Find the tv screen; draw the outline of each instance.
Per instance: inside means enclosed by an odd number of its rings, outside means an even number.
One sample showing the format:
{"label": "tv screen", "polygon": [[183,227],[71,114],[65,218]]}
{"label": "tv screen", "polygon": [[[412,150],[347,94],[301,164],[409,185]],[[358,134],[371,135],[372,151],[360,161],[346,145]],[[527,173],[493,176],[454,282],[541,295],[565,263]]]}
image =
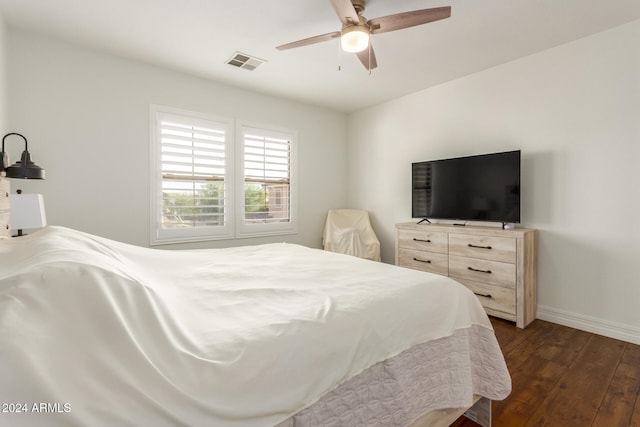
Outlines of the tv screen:
{"label": "tv screen", "polygon": [[484,221],[510,223],[520,223],[520,151],[514,151],[412,163],[412,218],[418,218]]}

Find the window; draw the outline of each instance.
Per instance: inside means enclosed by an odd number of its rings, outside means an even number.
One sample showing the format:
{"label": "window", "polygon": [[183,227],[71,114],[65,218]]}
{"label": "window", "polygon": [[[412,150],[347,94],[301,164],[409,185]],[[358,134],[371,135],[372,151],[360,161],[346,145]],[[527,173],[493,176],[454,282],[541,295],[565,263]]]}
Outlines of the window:
{"label": "window", "polygon": [[[151,106],[151,245],[159,244],[297,233],[295,169],[296,137],[295,132],[238,123],[234,133],[233,120],[159,106]],[[238,162],[233,164],[234,152]]]}
{"label": "window", "polygon": [[151,213],[153,217],[151,224],[151,244],[182,242],[229,238],[233,237],[233,200],[232,196],[233,178],[233,146],[232,121],[163,107],[151,106],[152,126],[152,182]]}
{"label": "window", "polygon": [[237,127],[237,186],[242,190],[242,195],[237,202],[238,221],[236,225],[238,237],[244,237],[260,235],[287,234],[297,232],[295,172],[295,132],[270,129],[239,123]]}

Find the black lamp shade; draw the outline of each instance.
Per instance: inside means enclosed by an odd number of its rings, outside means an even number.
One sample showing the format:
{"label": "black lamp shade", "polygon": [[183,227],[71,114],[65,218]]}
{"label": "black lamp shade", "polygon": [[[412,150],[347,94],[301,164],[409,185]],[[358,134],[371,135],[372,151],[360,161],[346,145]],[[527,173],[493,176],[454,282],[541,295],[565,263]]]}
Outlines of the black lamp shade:
{"label": "black lamp shade", "polygon": [[40,167],[31,161],[30,153],[25,149],[22,154],[21,160],[10,166],[5,169],[7,178],[43,179],[45,179],[45,170]]}
{"label": "black lamp shade", "polygon": [[[5,172],[8,178],[42,179],[45,179],[45,170],[40,167],[33,162],[27,148],[27,140],[23,135],[16,133],[9,133],[2,138],[2,151],[0,157],[0,172]],[[5,167],[4,163],[5,153],[5,139],[11,135],[20,136],[24,141],[25,147],[20,160],[13,165]]]}

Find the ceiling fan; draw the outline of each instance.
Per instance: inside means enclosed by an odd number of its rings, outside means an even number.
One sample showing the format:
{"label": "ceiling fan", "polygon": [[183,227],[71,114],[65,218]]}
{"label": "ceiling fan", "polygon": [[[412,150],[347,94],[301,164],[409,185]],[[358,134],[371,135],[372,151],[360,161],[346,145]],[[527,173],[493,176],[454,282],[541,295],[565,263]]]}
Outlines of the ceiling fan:
{"label": "ceiling fan", "polygon": [[373,48],[369,39],[370,35],[393,31],[419,25],[451,17],[451,6],[410,11],[367,20],[362,14],[365,9],[365,0],[329,0],[342,24],[342,30],[304,39],[278,46],[277,49],[282,50],[291,49],[330,40],[340,37],[342,49],[348,52],[355,53],[361,62],[369,71],[377,67],[377,61]]}

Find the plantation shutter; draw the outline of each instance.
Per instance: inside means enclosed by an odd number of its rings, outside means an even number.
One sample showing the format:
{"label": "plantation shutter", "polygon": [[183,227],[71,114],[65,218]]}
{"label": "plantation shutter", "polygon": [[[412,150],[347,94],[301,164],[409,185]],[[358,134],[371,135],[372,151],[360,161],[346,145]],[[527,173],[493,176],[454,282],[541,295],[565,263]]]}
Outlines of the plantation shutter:
{"label": "plantation shutter", "polygon": [[241,142],[241,162],[242,180],[241,184],[244,191],[244,197],[239,207],[241,225],[240,230],[240,235],[249,235],[282,234],[282,232],[295,232],[296,228],[295,219],[295,194],[293,190],[294,172],[293,164],[295,134],[288,132],[276,131],[247,126],[240,126],[239,135]]}
{"label": "plantation shutter", "polygon": [[224,118],[162,106],[150,105],[151,151],[150,171],[151,201],[150,241],[152,245],[223,239],[291,234],[297,233],[296,131],[277,129],[245,124],[230,118]]}
{"label": "plantation shutter", "polygon": [[209,120],[199,117],[162,112],[158,112],[156,137],[159,150],[159,192],[156,205],[160,212],[155,216],[160,220],[156,227],[157,240],[179,241],[199,240],[228,237],[232,229],[230,219],[232,184],[230,169],[231,139],[229,122]]}

